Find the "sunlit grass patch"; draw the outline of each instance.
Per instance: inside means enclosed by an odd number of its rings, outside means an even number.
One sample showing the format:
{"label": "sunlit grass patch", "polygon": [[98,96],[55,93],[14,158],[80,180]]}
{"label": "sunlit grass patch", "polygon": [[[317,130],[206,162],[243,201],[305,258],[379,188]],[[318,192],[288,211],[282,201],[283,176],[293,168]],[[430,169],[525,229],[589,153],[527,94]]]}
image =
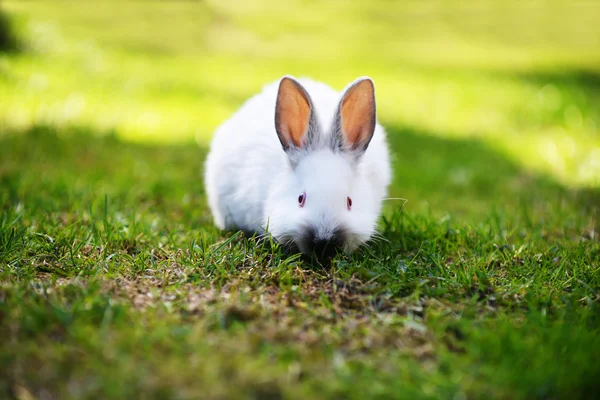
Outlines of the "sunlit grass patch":
{"label": "sunlit grass patch", "polygon": [[[507,11],[520,18],[535,12],[536,8],[504,8],[475,3],[471,7],[457,1],[456,7],[410,3],[390,5],[359,3],[346,7],[337,2],[324,2],[314,11],[294,3],[272,7],[258,2],[243,5],[244,12],[235,12],[242,5],[235,3],[202,4],[179,2],[173,4],[125,2],[122,13],[115,17],[111,3],[100,1],[85,5],[54,7],[40,3],[8,3],[8,8],[21,22],[21,30],[33,52],[23,56],[2,58],[0,125],[5,130],[25,129],[40,124],[60,126],[81,125],[116,131],[123,137],[139,141],[197,141],[206,145],[216,126],[231,115],[241,103],[267,83],[289,73],[324,80],[339,89],[357,76],[368,74],[376,80],[380,118],[386,125],[402,125],[446,137],[479,137],[529,169],[551,175],[566,185],[598,185],[599,165],[597,70],[593,31],[588,34],[571,23],[560,25],[565,32],[560,41],[543,42],[543,36],[553,37],[556,27],[551,24],[562,11],[584,18],[591,18],[590,4],[564,9],[558,3],[544,9],[529,40],[518,43],[513,40]],[[470,62],[458,66],[444,61],[449,57],[460,59],[462,53],[452,45],[465,46]],[[487,16],[478,26],[452,23],[472,15]],[[513,64],[515,54],[525,52],[528,62]],[[565,51],[577,54],[577,60],[560,58]],[[339,18],[326,22],[328,14],[336,11]],[[494,33],[482,31],[486,23],[495,29]],[[492,64],[480,65],[475,60],[486,60]],[[491,12],[500,13],[490,20]]]}

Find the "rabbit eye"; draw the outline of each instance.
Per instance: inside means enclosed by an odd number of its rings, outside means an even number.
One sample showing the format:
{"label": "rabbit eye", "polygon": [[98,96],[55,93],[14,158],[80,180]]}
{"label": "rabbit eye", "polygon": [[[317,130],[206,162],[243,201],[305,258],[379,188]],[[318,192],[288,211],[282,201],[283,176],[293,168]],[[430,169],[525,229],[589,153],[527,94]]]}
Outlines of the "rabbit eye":
{"label": "rabbit eye", "polygon": [[352,204],[352,199],[349,197],[347,197],[347,206],[348,210],[351,210]]}
{"label": "rabbit eye", "polygon": [[300,207],[303,207],[305,205],[306,197],[306,193],[302,193],[298,198],[298,202]]}

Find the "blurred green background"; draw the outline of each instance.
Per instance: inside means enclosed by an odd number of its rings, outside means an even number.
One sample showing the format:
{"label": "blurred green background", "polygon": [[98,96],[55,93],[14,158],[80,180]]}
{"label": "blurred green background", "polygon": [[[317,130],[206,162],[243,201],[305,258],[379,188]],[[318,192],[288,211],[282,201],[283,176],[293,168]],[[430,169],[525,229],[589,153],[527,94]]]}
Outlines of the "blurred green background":
{"label": "blurred green background", "polygon": [[[206,146],[215,127],[265,84],[287,74],[313,77],[339,89],[358,76],[368,75],[375,79],[380,122],[392,129],[408,129],[418,135],[455,140],[475,139],[527,170],[551,177],[567,187],[597,187],[600,175],[600,8],[597,2],[517,1],[243,1],[7,1],[2,2],[2,10],[11,17],[24,53],[0,56],[0,134],[24,131],[36,125],[88,127],[99,133],[113,131],[126,140],[149,142],[180,142],[193,141]],[[456,170],[447,177],[461,182],[470,179],[464,171]]]}

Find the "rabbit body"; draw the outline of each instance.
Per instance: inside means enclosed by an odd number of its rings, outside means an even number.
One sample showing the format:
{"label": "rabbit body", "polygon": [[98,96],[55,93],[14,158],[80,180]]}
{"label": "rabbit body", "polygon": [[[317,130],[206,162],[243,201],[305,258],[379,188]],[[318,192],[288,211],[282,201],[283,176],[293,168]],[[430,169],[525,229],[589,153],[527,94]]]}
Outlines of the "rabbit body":
{"label": "rabbit body", "polygon": [[[251,98],[229,119],[216,129],[205,166],[205,184],[210,208],[216,225],[222,229],[240,229],[248,233],[269,234],[282,243],[294,245],[302,252],[307,253],[314,249],[315,243],[327,244],[335,239],[337,246],[349,253],[372,237],[391,178],[391,171],[385,130],[376,122],[371,136],[361,142],[364,150],[350,149],[350,144],[342,138],[335,144],[334,135],[341,135],[336,127],[336,117],[340,112],[342,94],[325,84],[308,79],[289,80],[299,87],[290,84],[285,88],[288,92],[299,90],[301,103],[304,98],[310,109],[307,123],[296,139],[285,132],[293,129],[295,123],[304,123],[295,114],[290,117],[283,115],[297,105],[280,86],[283,80],[266,85],[260,93]],[[276,106],[282,117],[281,129],[277,129]]]}

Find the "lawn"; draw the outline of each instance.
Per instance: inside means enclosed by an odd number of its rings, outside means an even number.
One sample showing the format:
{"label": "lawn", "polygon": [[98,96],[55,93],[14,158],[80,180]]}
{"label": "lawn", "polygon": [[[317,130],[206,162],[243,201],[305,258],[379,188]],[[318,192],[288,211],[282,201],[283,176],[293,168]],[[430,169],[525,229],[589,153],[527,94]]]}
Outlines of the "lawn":
{"label": "lawn", "polygon": [[[13,0],[0,3],[0,10],[10,17],[20,50],[0,53],[0,398],[256,398],[260,399],[377,398],[424,399],[455,398],[529,399],[592,398],[600,396],[600,41],[600,7],[592,2],[533,2],[529,3],[469,1],[433,2],[298,2],[232,1],[26,2]],[[358,76],[369,75],[375,80],[380,122],[386,127],[394,157],[394,179],[389,196],[408,200],[388,200],[379,226],[382,237],[350,256],[339,255],[326,265],[313,264],[270,243],[215,229],[207,207],[202,178],[203,163],[213,130],[261,86],[286,74],[315,77],[339,89]]]}

